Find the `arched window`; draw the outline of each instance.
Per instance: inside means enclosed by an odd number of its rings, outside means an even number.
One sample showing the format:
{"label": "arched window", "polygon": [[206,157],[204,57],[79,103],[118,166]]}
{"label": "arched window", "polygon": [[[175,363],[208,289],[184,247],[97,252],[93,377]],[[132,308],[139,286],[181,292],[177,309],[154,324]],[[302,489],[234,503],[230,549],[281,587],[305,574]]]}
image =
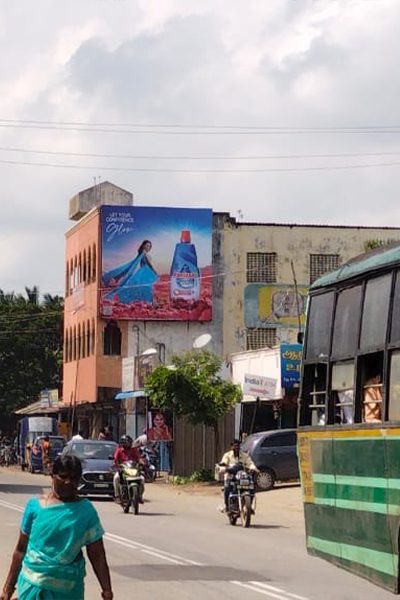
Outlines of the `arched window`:
{"label": "arched window", "polygon": [[68,330],[66,330],[64,336],[64,355],[63,353],[64,358],[64,362],[68,362],[68,353],[69,337]]}
{"label": "arched window", "polygon": [[77,339],[76,326],[74,326],[73,329],[73,346],[72,359],[74,362],[77,358]]}
{"label": "arched window", "polygon": [[96,261],[96,246],[97,245],[93,244],[92,257],[92,280],[95,281],[96,279],[96,266],[97,268]]}
{"label": "arched window", "polygon": [[121,332],[116,322],[111,320],[104,329],[103,346],[103,351],[104,355],[121,355]]}
{"label": "arched window", "polygon": [[81,326],[82,325],[78,324],[78,328],[77,347],[77,355],[78,361],[81,357],[82,359],[82,343],[81,330]]}
{"label": "arched window", "polygon": [[74,269],[73,265],[73,261],[72,258],[70,262],[69,277],[69,295],[71,295],[73,287],[73,279],[74,273],[73,275]]}
{"label": "arched window", "polygon": [[91,354],[95,354],[95,340],[96,342],[95,333],[95,323],[94,319],[92,319],[91,338]]}
{"label": "arched window", "polygon": [[79,285],[82,281],[82,255],[83,254],[79,253],[78,262],[78,283]]}
{"label": "arched window", "polygon": [[90,283],[92,279],[92,268],[91,259],[91,248],[89,245],[88,252],[88,260],[87,275],[87,279],[88,283]]}
{"label": "arched window", "polygon": [[69,264],[67,260],[66,264],[65,283],[65,296],[67,297],[69,294]]}
{"label": "arched window", "polygon": [[85,339],[86,347],[86,355],[89,356],[90,356],[91,352],[90,343],[90,334],[91,336],[90,327],[90,322],[91,321],[87,320],[86,335],[86,341]]}
{"label": "arched window", "polygon": [[84,283],[86,284],[87,282],[87,260],[86,249],[84,249],[83,254],[83,267],[82,278]]}
{"label": "arched window", "polygon": [[84,321],[82,324],[81,349],[81,353],[83,359],[84,358],[86,357],[86,325]]}

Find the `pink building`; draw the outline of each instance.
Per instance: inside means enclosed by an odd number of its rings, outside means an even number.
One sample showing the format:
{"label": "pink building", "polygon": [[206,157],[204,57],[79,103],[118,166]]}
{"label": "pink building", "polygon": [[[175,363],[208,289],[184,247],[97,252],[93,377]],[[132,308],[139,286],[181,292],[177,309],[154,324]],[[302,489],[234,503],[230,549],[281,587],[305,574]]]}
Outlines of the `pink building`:
{"label": "pink building", "polygon": [[128,326],[128,322],[105,321],[99,317],[100,255],[100,229],[99,208],[100,204],[132,206],[133,200],[132,194],[107,182],[105,182],[81,192],[70,200],[69,218],[77,222],[66,232],[65,259],[64,357],[63,368],[63,400],[65,405],[69,406],[69,421],[73,430],[82,429],[86,435],[95,435],[102,426],[111,425],[117,435],[119,404],[114,397],[121,389],[122,357],[126,355],[127,336],[124,331]]}

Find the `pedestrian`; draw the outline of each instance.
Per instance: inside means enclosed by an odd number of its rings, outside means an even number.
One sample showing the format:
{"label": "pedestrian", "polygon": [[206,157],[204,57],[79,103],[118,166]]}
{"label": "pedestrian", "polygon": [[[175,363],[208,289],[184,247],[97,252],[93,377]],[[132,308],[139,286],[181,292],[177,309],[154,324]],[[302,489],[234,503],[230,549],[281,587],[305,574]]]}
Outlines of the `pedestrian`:
{"label": "pedestrian", "polygon": [[45,495],[31,498],[27,501],[21,521],[19,538],[14,552],[6,581],[0,596],[0,600],[10,600],[17,586],[17,600],[84,600],[84,590],[85,562],[82,552],[84,546],[102,590],[101,595],[104,600],[113,600],[113,595],[109,571],[102,539],[104,532],[95,508],[88,499],[79,497],[77,489],[82,472],[81,461],[75,456],[65,456],[55,459],[52,475],[52,491]]}
{"label": "pedestrian", "polygon": [[106,432],[104,427],[102,427],[99,432],[98,439],[101,440],[106,440]]}
{"label": "pedestrian", "polygon": [[108,440],[112,441],[114,439],[113,436],[113,428],[110,424],[110,426],[106,426],[104,430],[105,432],[105,439]]}
{"label": "pedestrian", "polygon": [[73,435],[71,439],[74,440],[81,440],[85,439],[85,438],[83,430],[79,430],[77,434]]}

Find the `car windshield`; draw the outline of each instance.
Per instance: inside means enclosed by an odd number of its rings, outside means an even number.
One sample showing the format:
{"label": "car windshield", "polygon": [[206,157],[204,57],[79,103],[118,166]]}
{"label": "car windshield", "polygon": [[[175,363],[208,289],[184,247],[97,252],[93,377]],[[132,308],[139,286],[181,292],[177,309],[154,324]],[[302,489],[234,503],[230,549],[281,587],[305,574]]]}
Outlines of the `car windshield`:
{"label": "car windshield", "polygon": [[72,445],[72,454],[76,456],[81,459],[101,459],[105,460],[109,458],[114,452],[116,447],[116,443],[107,443],[101,442],[89,444],[80,442],[81,443],[77,442]]}
{"label": "car windshield", "polygon": [[241,445],[241,450],[245,452],[249,452],[258,438],[259,438],[259,434],[253,434],[248,436],[247,436]]}

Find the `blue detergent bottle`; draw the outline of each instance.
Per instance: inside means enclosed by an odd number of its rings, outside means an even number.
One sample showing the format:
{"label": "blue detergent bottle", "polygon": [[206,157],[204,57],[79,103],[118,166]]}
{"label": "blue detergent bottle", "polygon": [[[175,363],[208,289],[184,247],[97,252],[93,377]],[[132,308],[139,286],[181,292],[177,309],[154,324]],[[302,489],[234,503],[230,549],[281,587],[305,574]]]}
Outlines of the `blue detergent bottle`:
{"label": "blue detergent bottle", "polygon": [[200,271],[198,267],[196,250],[194,244],[191,243],[191,235],[189,230],[182,230],[181,233],[180,243],[176,244],[170,271],[170,298],[171,302],[177,302],[181,301],[190,302],[194,302],[199,299],[200,289]]}

